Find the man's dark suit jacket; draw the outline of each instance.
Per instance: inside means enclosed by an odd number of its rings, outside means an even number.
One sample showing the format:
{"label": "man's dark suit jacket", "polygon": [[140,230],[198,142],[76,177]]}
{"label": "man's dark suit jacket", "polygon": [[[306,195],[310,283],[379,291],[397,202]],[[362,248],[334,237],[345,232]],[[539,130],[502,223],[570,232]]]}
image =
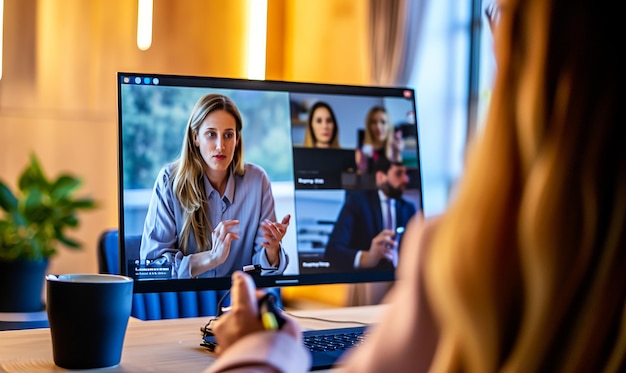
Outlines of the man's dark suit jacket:
{"label": "man's dark suit jacket", "polygon": [[[346,192],[346,199],[330,236],[325,252],[325,258],[330,264],[330,271],[343,270],[353,270],[355,257],[358,250],[369,250],[373,238],[384,229],[380,199],[377,190],[355,190]],[[412,203],[404,199],[396,199],[396,218],[397,226],[405,226],[410,218],[416,213],[416,208]],[[367,270],[378,270],[393,269],[392,263],[384,258],[376,267]]]}

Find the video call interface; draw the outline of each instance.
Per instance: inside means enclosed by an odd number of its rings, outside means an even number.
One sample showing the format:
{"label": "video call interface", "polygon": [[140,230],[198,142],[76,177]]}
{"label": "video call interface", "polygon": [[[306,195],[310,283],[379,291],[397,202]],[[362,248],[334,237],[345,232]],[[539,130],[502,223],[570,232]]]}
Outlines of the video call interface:
{"label": "video call interface", "polygon": [[[209,93],[217,93],[229,97],[239,109],[243,122],[242,135],[245,162],[259,165],[270,178],[277,222],[288,214],[292,216],[281,245],[289,259],[283,273],[259,276],[258,287],[393,280],[393,270],[366,270],[339,266],[327,254],[326,249],[341,210],[348,196],[357,190],[377,190],[375,171],[362,169],[357,163],[357,149],[363,150],[368,111],[374,107],[384,107],[395,134],[402,139],[401,160],[410,181],[401,195],[419,211],[423,209],[415,92],[407,88],[367,87],[288,82],[146,74],[118,73],[119,159],[120,242],[123,273],[135,279],[136,291],[168,289],[228,289],[231,277],[179,280],[172,277],[172,264],[163,258],[141,258],[140,249],[145,220],[157,176],[160,170],[180,156],[185,130],[193,107],[199,98]],[[318,148],[304,143],[311,109],[318,101],[327,104],[334,114],[338,145],[333,148]],[[241,230],[258,228],[241,226]],[[230,273],[243,268],[230,268]],[[179,286],[174,281],[187,284]]]}

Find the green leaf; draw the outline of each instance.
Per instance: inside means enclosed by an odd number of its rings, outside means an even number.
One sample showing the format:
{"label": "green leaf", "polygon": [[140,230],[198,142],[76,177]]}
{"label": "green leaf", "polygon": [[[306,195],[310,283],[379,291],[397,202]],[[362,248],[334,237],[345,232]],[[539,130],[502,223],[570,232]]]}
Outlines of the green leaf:
{"label": "green leaf", "polygon": [[14,194],[11,191],[4,182],[0,181],[0,207],[4,210],[10,213],[11,212],[16,210],[18,205],[18,201]]}
{"label": "green leaf", "polygon": [[36,156],[31,155],[31,160],[29,165],[25,168],[20,177],[18,181],[18,186],[20,190],[25,191],[32,189],[49,190],[49,184],[41,168]]}
{"label": "green leaf", "polygon": [[63,225],[70,227],[76,227],[79,225],[79,221],[75,214],[70,214],[72,215],[65,216],[61,221]]}
{"label": "green leaf", "polygon": [[89,198],[84,198],[80,199],[77,199],[72,202],[71,207],[77,209],[91,209],[96,207],[97,206],[93,199]]}
{"label": "green leaf", "polygon": [[49,198],[38,190],[34,189],[28,192],[24,200],[23,209],[24,215],[29,222],[35,223],[39,223],[43,222],[51,216],[50,212],[49,203]]}
{"label": "green leaf", "polygon": [[62,237],[58,237],[58,240],[66,246],[71,249],[77,249],[81,248],[81,247],[80,243],[74,240],[64,236],[60,236]]}
{"label": "green leaf", "polygon": [[62,175],[51,185],[51,195],[53,199],[57,200],[63,198],[69,197],[73,191],[77,189],[81,184],[80,180],[72,176],[68,175]]}

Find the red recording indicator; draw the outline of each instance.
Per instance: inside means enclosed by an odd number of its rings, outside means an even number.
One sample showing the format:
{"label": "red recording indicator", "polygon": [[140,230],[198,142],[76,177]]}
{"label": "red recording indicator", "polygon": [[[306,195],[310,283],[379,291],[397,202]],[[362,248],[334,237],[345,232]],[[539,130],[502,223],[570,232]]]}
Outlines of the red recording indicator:
{"label": "red recording indicator", "polygon": [[403,96],[406,98],[412,98],[412,92],[409,90],[404,90],[403,92]]}

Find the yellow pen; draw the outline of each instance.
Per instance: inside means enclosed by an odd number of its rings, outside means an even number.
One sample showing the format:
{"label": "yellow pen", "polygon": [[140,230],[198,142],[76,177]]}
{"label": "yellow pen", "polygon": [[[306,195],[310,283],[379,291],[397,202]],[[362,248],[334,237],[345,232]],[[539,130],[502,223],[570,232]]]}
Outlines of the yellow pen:
{"label": "yellow pen", "polygon": [[277,330],[278,328],[278,323],[274,314],[270,312],[266,312],[261,314],[261,320],[263,325],[266,330]]}
{"label": "yellow pen", "polygon": [[267,330],[277,330],[281,328],[285,321],[278,308],[275,303],[275,297],[272,293],[268,293],[259,300],[259,313],[260,319],[266,331]]}

